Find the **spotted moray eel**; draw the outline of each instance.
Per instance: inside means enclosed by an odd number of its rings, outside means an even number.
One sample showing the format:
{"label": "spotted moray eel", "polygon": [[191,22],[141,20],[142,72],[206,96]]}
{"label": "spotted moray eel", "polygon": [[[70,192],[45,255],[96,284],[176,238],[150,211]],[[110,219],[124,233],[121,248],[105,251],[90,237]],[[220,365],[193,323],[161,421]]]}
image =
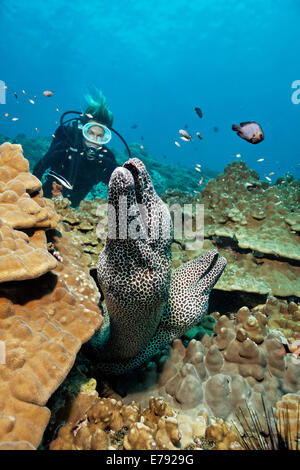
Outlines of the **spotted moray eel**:
{"label": "spotted moray eel", "polygon": [[[226,259],[218,256],[216,249],[206,252],[203,256],[182,265],[171,274],[173,229],[169,210],[154,190],[150,177],[143,163],[138,158],[132,158],[121,167],[116,168],[111,176],[108,191],[108,232],[106,242],[98,260],[97,273],[99,284],[105,300],[107,311],[101,333],[94,338],[93,345],[97,347],[97,354],[99,358],[99,368],[108,375],[117,375],[130,372],[147,362],[154,354],[180,336],[197,323],[207,312],[209,294],[226,266]],[[126,237],[126,226],[130,227],[132,237]]]}

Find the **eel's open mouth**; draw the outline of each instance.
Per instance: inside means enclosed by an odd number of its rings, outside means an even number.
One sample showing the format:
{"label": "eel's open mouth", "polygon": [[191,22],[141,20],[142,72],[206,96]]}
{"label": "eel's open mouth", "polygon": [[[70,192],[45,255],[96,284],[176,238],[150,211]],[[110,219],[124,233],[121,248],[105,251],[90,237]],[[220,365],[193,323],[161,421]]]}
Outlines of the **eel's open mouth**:
{"label": "eel's open mouth", "polygon": [[215,250],[210,250],[210,251],[206,253],[206,257],[208,257],[208,259],[202,261],[207,262],[207,266],[205,270],[201,275],[201,279],[205,277],[210,273],[213,273],[214,283],[215,284],[221,275],[226,266],[227,262],[227,260],[223,257],[219,257],[219,253]]}
{"label": "eel's open mouth", "polygon": [[128,160],[130,161],[125,162],[123,166],[125,168],[130,172],[134,180],[135,190],[136,197],[137,203],[141,204],[142,202],[142,195],[143,197],[142,190],[142,177],[140,168],[131,160]]}
{"label": "eel's open mouth", "polygon": [[209,264],[206,269],[203,273],[201,277],[202,278],[206,276],[215,266],[216,265],[219,258],[219,253],[217,252],[215,252]]}

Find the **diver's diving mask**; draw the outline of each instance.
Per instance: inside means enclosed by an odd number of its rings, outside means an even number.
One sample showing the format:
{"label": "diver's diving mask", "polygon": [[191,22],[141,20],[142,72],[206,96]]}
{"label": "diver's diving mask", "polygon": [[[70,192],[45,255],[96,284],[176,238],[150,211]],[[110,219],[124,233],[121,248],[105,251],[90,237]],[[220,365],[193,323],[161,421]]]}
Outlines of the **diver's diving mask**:
{"label": "diver's diving mask", "polygon": [[89,122],[82,127],[82,132],[83,136],[87,143],[92,145],[98,147],[108,143],[111,139],[112,135],[110,129],[104,125],[96,122]]}

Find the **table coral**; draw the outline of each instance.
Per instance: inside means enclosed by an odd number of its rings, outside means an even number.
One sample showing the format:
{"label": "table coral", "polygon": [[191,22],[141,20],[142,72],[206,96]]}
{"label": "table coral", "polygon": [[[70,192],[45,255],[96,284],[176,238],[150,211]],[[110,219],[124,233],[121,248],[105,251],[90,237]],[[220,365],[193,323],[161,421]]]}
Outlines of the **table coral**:
{"label": "table coral", "polygon": [[[226,291],[239,291],[262,294],[270,294],[284,297],[295,296],[300,297],[300,269],[299,265],[300,255],[299,235],[296,230],[299,217],[300,186],[298,182],[293,180],[279,181],[273,186],[260,181],[258,175],[247,167],[243,162],[234,162],[225,168],[224,173],[209,182],[197,200],[198,204],[204,204],[204,235],[205,239],[203,248],[193,251],[185,250],[188,240],[182,240],[173,247],[173,263],[175,268],[183,263],[200,255],[207,249],[216,248],[229,260],[226,271],[214,288]],[[246,188],[249,182],[255,183],[257,189],[251,192]],[[169,203],[169,197],[167,193],[163,199]]]}

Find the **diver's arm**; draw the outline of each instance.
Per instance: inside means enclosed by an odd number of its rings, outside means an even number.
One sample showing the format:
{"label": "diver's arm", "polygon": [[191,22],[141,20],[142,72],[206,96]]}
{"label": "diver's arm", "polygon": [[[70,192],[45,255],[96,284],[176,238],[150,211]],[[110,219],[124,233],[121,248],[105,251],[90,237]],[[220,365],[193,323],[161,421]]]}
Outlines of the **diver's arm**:
{"label": "diver's arm", "polygon": [[49,148],[47,152],[37,163],[34,167],[33,173],[37,178],[41,179],[45,171],[49,168],[55,168],[57,164],[61,159],[65,157],[65,153],[67,148],[68,148],[69,144],[65,129],[63,129],[63,126],[59,126],[55,132],[53,139]]}

